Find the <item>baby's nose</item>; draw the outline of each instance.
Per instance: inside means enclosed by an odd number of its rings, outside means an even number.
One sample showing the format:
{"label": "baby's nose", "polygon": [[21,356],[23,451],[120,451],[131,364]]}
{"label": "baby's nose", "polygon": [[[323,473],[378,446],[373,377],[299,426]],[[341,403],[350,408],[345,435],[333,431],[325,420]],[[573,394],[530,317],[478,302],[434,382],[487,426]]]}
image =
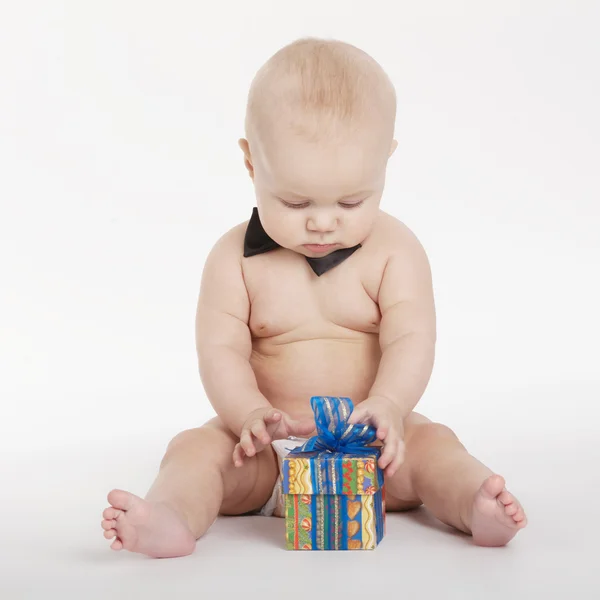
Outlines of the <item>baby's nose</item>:
{"label": "baby's nose", "polygon": [[336,217],[332,215],[322,214],[317,214],[311,216],[308,220],[307,226],[310,231],[313,231],[323,233],[331,232],[335,231],[337,225],[337,221]]}

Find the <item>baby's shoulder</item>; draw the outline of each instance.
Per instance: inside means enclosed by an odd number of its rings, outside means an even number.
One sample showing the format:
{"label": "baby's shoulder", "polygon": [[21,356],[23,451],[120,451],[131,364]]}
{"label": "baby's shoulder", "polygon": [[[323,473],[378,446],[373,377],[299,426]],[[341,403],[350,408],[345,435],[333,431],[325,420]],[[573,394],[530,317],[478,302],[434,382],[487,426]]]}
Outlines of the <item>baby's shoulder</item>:
{"label": "baby's shoulder", "polygon": [[403,222],[397,218],[381,210],[377,221],[368,241],[372,246],[377,246],[380,251],[389,256],[396,254],[406,255],[407,251],[410,252],[418,251],[423,252],[423,248],[415,233]]}
{"label": "baby's shoulder", "polygon": [[249,220],[232,227],[220,236],[213,245],[209,253],[209,258],[216,261],[224,260],[240,262],[243,254],[244,239]]}

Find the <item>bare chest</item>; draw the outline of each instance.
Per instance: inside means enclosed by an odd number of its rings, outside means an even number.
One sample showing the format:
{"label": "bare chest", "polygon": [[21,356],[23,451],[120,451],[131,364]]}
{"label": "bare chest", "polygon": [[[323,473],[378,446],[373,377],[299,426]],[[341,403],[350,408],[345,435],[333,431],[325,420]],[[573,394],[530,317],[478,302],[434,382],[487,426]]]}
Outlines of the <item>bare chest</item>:
{"label": "bare chest", "polygon": [[253,337],[260,338],[283,336],[280,343],[323,337],[334,337],[349,331],[368,333],[378,333],[381,315],[376,300],[384,266],[369,261],[366,250],[362,248],[347,260],[319,277],[312,270],[304,257],[288,250],[281,249],[245,259],[243,265],[245,279],[251,305],[249,325]]}

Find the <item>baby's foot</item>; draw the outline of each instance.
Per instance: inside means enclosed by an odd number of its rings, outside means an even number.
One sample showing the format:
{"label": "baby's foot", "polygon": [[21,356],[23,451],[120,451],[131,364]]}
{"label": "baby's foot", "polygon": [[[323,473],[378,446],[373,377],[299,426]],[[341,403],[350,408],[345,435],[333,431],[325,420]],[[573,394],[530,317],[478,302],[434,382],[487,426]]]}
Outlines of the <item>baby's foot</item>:
{"label": "baby's foot", "polygon": [[492,475],[485,480],[476,494],[473,503],[471,521],[471,531],[475,544],[482,546],[502,546],[506,544],[515,536],[518,531],[526,526],[527,520],[523,509],[515,497],[505,489],[505,479],[499,475]]}
{"label": "baby's foot", "polygon": [[196,541],[192,533],[180,515],[173,509],[166,504],[149,502],[128,492],[120,490],[113,490],[108,495],[108,501],[112,506],[104,510],[103,515],[104,519],[101,524],[104,531],[104,537],[108,539],[116,538],[110,547],[114,550],[124,549],[154,557],[177,557],[191,554],[195,550]]}

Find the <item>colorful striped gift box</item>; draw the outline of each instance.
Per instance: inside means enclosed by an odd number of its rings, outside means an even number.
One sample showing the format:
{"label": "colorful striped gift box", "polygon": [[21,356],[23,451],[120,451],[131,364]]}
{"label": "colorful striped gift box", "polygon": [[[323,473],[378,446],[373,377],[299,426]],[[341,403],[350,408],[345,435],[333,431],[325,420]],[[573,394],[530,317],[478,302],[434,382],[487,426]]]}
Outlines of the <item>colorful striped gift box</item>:
{"label": "colorful striped gift box", "polygon": [[[365,446],[360,453],[325,449],[309,451],[295,448],[283,461],[283,491],[285,498],[285,519],[287,548],[298,550],[374,550],[385,534],[385,496],[383,472],[377,465],[380,452],[379,448]],[[314,411],[331,415],[326,423],[333,432],[333,424],[340,420],[343,425],[353,405],[348,398],[324,397],[312,397]],[[335,417],[336,410],[340,407],[349,407],[343,418]],[[335,436],[342,439],[341,426]]]}

